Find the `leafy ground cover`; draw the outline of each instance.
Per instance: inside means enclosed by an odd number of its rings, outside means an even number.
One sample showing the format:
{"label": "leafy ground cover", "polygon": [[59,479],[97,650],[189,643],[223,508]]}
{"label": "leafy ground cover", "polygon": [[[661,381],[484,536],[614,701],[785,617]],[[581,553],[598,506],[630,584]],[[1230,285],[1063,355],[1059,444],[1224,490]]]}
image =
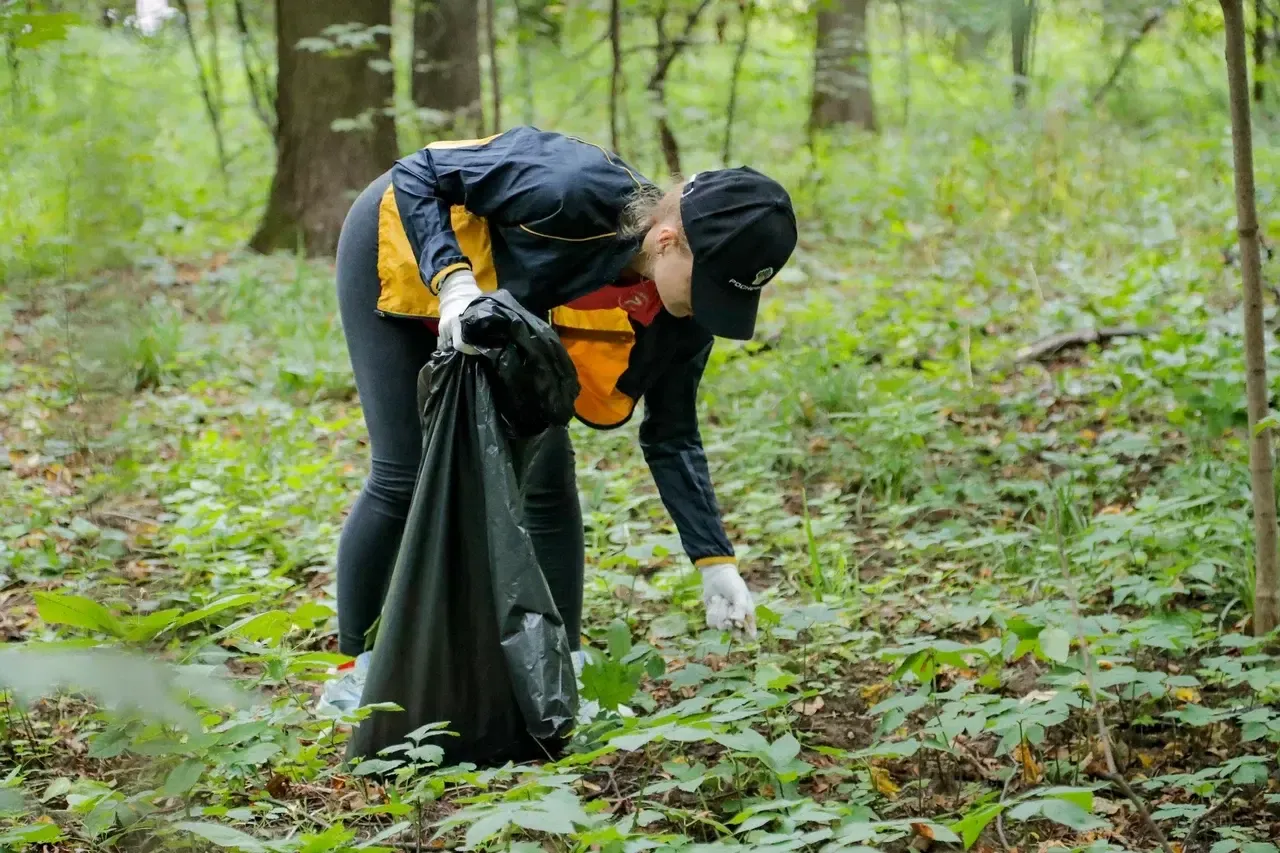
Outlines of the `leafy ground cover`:
{"label": "leafy ground cover", "polygon": [[[811,150],[794,163],[806,235],[753,344],[718,347],[703,390],[705,438],[728,521],[759,602],[760,639],[747,643],[704,629],[696,573],[687,566],[639,456],[633,432],[574,431],[589,553],[586,695],[604,708],[559,762],[486,770],[437,766],[436,729],[417,732],[411,748],[351,769],[340,764],[347,727],[312,710],[319,679],[335,663],[331,561],[342,516],[365,472],[366,444],[335,315],[330,268],[320,263],[201,250],[189,237],[145,263],[39,278],[0,294],[0,482],[0,669],[10,688],[0,705],[0,849],[318,851],[364,849],[861,851],[866,850],[1153,850],[1275,852],[1279,832],[1280,658],[1249,634],[1251,529],[1227,129],[1223,116],[1150,118],[1137,125],[1065,111],[1034,120],[972,115],[963,125],[886,137],[856,150]],[[1022,347],[1065,329],[1134,325],[1143,333],[1020,363]],[[1277,162],[1260,127],[1260,186],[1271,186]]]}

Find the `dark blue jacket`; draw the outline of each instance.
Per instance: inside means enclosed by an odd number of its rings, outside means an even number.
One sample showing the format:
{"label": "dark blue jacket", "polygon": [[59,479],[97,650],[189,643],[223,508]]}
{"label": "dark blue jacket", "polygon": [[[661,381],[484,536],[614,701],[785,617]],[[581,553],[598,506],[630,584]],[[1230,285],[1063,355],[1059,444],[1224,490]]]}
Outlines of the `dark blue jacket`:
{"label": "dark blue jacket", "polygon": [[[639,239],[619,235],[620,220],[627,200],[649,181],[611,152],[582,140],[523,126],[488,139],[434,144],[396,162],[391,173],[397,207],[423,279],[435,293],[448,272],[471,263],[461,250],[450,222],[454,204],[486,219],[499,287],[511,292],[528,310],[542,314],[618,281],[639,249]],[[724,532],[698,428],[696,405],[698,388],[714,338],[690,318],[678,318],[662,310],[647,327],[633,322],[635,342],[617,388],[633,401],[644,398],[645,412],[639,433],[642,452],[690,559],[701,563],[733,558],[733,548]]]}

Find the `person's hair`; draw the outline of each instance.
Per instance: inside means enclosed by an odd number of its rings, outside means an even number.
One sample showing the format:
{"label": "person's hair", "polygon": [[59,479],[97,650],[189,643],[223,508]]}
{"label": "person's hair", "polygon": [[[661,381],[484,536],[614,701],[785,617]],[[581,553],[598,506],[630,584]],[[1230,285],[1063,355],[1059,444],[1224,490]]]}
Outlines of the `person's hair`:
{"label": "person's hair", "polygon": [[666,191],[651,185],[645,185],[636,190],[627,201],[621,219],[619,234],[624,237],[641,239],[655,225],[662,223],[673,224],[677,230],[679,245],[684,251],[689,250],[680,215],[680,200],[684,182],[680,182]]}

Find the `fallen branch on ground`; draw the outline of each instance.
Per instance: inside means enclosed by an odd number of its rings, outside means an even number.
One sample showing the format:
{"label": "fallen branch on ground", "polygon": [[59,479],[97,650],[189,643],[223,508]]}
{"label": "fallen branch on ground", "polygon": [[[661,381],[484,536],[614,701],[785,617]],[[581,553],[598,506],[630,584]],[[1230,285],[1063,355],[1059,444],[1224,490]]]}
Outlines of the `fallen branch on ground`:
{"label": "fallen branch on ground", "polygon": [[1054,335],[1022,348],[1018,351],[1015,362],[1021,364],[1040,360],[1070,347],[1081,346],[1096,343],[1105,343],[1110,340],[1123,337],[1148,337],[1157,333],[1159,329],[1148,327],[1122,326],[1124,327],[1107,327],[1096,329],[1082,329]]}

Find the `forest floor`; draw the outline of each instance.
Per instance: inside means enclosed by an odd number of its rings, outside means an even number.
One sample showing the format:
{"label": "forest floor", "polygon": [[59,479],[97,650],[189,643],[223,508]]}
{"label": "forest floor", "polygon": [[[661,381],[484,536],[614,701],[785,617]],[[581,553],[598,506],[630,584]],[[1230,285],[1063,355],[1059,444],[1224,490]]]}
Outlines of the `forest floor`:
{"label": "forest floor", "polygon": [[[1217,136],[1170,133],[1138,142],[1100,132],[995,151],[977,168],[966,150],[936,168],[951,176],[909,205],[886,201],[846,226],[811,227],[752,345],[718,347],[704,383],[704,435],[727,522],[760,605],[758,641],[737,643],[703,626],[697,573],[687,566],[638,452],[634,426],[609,434],[574,428],[588,545],[587,632],[602,661],[586,695],[632,708],[627,717],[605,711],[558,762],[483,771],[432,766],[430,749],[387,784],[340,765],[346,730],[314,712],[313,699],[335,655],[332,563],[340,523],[367,470],[367,446],[333,307],[330,267],[287,259],[216,255],[0,293],[0,635],[23,674],[6,676],[45,698],[0,700],[0,849],[220,849],[287,851],[367,849],[856,851],[861,850],[1157,850],[1275,853],[1280,830],[1280,659],[1249,636],[1252,549],[1232,207]],[[126,657],[67,672],[34,651],[53,643],[64,658],[121,646],[176,665],[196,695],[181,704]],[[1065,330],[1134,325],[1142,333],[1020,360],[1021,348]],[[222,675],[252,692],[237,705],[213,693]],[[1182,166],[1199,158],[1205,174],[1191,180]]]}

